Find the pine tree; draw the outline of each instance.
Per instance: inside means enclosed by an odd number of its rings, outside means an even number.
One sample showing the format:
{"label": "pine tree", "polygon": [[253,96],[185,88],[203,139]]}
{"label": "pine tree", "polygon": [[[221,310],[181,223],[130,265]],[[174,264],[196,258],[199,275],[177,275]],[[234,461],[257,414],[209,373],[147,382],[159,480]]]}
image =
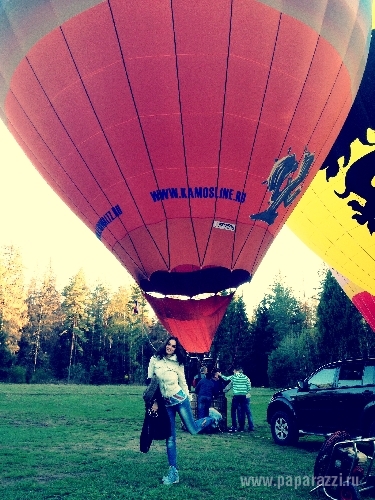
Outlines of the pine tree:
{"label": "pine tree", "polygon": [[109,364],[109,368],[112,374],[112,380],[121,383],[128,380],[129,373],[127,349],[128,344],[127,339],[128,313],[129,291],[123,287],[120,287],[112,296],[108,305],[107,311],[108,317],[108,334],[111,344],[111,358]]}
{"label": "pine tree", "polygon": [[273,347],[269,353],[267,374],[269,383],[272,387],[283,387],[295,385],[299,379],[304,379],[316,366],[318,357],[317,348],[317,335],[314,327],[316,314],[313,305],[307,302],[302,303],[294,297],[291,289],[286,287],[279,281],[274,284],[272,289],[273,294],[266,296],[270,318],[270,323],[275,331]]}
{"label": "pine tree", "polygon": [[[271,292],[264,297],[255,312],[254,317],[251,323],[251,344],[249,349],[248,360],[252,383],[256,386],[269,386],[269,376],[270,374],[273,382],[280,365],[277,354],[280,358],[281,352],[285,363],[285,346],[296,346],[301,344],[300,337],[305,325],[307,321],[307,314],[306,310],[293,295],[291,289],[283,285],[281,276],[278,276],[271,288]],[[275,354],[275,349],[281,345],[284,347]],[[295,357],[297,353],[290,351],[290,356]],[[269,365],[270,359],[273,363],[271,370]]]}
{"label": "pine tree", "polygon": [[320,301],[317,310],[317,327],[319,335],[319,346],[320,360],[322,363],[344,358],[353,357],[357,357],[361,355],[361,346],[360,339],[366,335],[363,318],[337,282],[330,271],[327,271],[322,283],[322,291],[320,297]]}
{"label": "pine tree", "polygon": [[56,280],[56,276],[51,266],[44,275],[41,290],[41,299],[43,304],[42,309],[41,325],[40,348],[43,353],[49,357],[50,357],[63,326],[63,314],[61,305],[62,299],[61,293],[57,289]]}
{"label": "pine tree", "polygon": [[28,308],[28,322],[23,329],[18,356],[18,363],[26,366],[29,373],[35,373],[38,367],[48,371],[50,367],[50,357],[58,338],[62,324],[61,296],[56,287],[56,277],[50,266],[43,278],[42,284],[38,284],[35,277],[31,280],[26,301]]}
{"label": "pine tree", "polygon": [[361,357],[375,357],[375,333],[370,326],[366,323],[363,318],[363,330],[362,334],[359,339],[359,345],[360,353]]}
{"label": "pine tree", "polygon": [[4,332],[0,331],[0,381],[6,381],[8,376],[9,371],[12,365],[14,357],[10,351],[7,345],[6,340],[6,336]]}
{"label": "pine tree", "polygon": [[[63,297],[62,308],[64,315],[64,330],[61,335],[69,339],[69,351],[68,362],[66,365],[68,373],[68,384],[71,377],[72,365],[78,362],[77,357],[82,357],[86,340],[87,342],[86,333],[89,327],[89,310],[90,300],[89,291],[82,268],[70,281],[69,285],[65,287],[62,293]],[[63,344],[63,353],[67,346]]]}
{"label": "pine tree", "polygon": [[21,331],[27,320],[26,312],[27,314],[26,295],[24,281],[22,260],[19,252],[14,246],[4,247],[0,260],[0,331],[4,334],[8,348],[13,354],[17,352],[19,348],[18,343],[21,337]]}
{"label": "pine tree", "polygon": [[267,300],[265,297],[260,303],[255,312],[253,320],[250,327],[251,339],[249,346],[249,351],[247,363],[249,367],[249,375],[253,385],[259,387],[263,386],[268,387],[269,383],[267,369],[268,371],[268,358],[275,346],[275,341],[276,333],[272,321]]}
{"label": "pine tree", "polygon": [[269,318],[274,331],[274,341],[275,347],[281,342],[284,337],[292,335],[298,336],[301,331],[306,320],[306,315],[302,306],[298,300],[294,296],[291,289],[283,285],[281,276],[279,275],[271,288],[271,293],[266,295],[265,298],[269,314]]}
{"label": "pine tree", "polygon": [[108,288],[104,285],[98,282],[90,296],[89,312],[90,316],[89,323],[90,327],[86,334],[87,342],[84,359],[84,364],[88,372],[90,372],[91,366],[98,364],[100,358],[107,359],[110,354],[112,343],[111,338],[108,334],[109,326],[109,314],[108,310],[110,301],[110,294]]}
{"label": "pine tree", "polygon": [[[228,373],[233,369],[235,364],[242,365],[247,362],[247,358],[246,354],[248,346],[250,343],[250,323],[247,316],[245,304],[242,297],[234,297],[232,300],[219,326],[214,339],[211,350],[211,354],[216,364],[219,363],[220,368],[223,372]],[[247,367],[243,366],[245,372]]]}

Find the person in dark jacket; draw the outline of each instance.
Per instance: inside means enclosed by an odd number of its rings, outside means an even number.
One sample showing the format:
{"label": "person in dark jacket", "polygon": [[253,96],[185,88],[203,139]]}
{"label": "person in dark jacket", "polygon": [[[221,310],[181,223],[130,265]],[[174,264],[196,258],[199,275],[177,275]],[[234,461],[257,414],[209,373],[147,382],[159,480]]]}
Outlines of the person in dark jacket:
{"label": "person in dark jacket", "polygon": [[197,407],[198,419],[210,416],[209,415],[209,409],[212,405],[215,394],[215,385],[211,378],[207,372],[206,376],[199,381],[195,389],[195,392],[197,396]]}
{"label": "person in dark jacket", "polygon": [[220,376],[220,370],[215,368],[212,372],[211,380],[213,381],[215,386],[214,393],[214,398],[217,398],[219,395],[224,394],[224,388],[225,388],[227,384]]}
{"label": "person in dark jacket", "polygon": [[201,379],[206,377],[208,370],[206,366],[202,366],[199,373],[194,377],[192,385],[194,389],[195,389]]}

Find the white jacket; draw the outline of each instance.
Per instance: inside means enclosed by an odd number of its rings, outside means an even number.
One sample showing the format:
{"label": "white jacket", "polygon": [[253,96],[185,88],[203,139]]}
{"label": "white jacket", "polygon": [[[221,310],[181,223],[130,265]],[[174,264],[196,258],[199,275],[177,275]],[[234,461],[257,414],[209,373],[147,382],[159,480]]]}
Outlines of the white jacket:
{"label": "white jacket", "polygon": [[163,397],[170,397],[177,393],[182,389],[187,396],[189,396],[189,391],[185,376],[184,365],[178,363],[176,355],[173,355],[169,358],[164,357],[160,359],[154,356],[150,360],[148,370],[148,377],[150,378],[155,374],[158,380],[161,393],[162,393]]}

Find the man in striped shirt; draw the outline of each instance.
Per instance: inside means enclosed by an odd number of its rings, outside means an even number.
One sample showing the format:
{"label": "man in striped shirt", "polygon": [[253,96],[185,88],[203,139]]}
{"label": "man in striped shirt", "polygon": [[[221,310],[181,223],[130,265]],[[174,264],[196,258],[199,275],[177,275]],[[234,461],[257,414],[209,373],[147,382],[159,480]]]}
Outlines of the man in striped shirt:
{"label": "man in striped shirt", "polygon": [[238,410],[238,415],[239,431],[243,431],[245,426],[246,400],[246,396],[251,390],[251,384],[249,378],[244,374],[241,367],[237,366],[233,371],[233,375],[229,376],[225,376],[220,373],[220,375],[224,380],[232,382],[233,398],[231,408],[231,414],[232,426],[229,430],[229,432],[237,432],[237,420],[236,415]]}

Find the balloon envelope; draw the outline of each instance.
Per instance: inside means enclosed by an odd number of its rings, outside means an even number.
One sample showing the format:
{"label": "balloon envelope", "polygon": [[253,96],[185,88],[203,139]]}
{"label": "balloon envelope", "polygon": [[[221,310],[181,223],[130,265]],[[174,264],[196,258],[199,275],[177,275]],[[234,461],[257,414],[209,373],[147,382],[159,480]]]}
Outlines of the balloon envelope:
{"label": "balloon envelope", "polygon": [[342,275],[336,271],[331,268],[332,275],[334,276],[341,287],[358,310],[375,333],[375,297],[368,292],[362,289]]}
{"label": "balloon envelope", "polygon": [[375,38],[373,31],[369,56],[363,79],[355,101],[346,121],[333,147],[323,165],[290,217],[287,226],[327,263],[362,289],[375,296],[375,189],[373,181],[375,173]]}
{"label": "balloon envelope", "polygon": [[[370,0],[318,0],[313,2],[266,0],[172,0],[77,0],[71,3],[52,0],[0,0],[0,37],[1,107],[3,119],[36,168],[73,211],[92,229],[147,293],[193,296],[233,288],[250,280],[277,233],[327,155],[353,103],[367,58],[371,18]],[[209,317],[210,303],[201,306],[202,318]],[[163,307],[158,307],[159,319],[166,320]],[[178,334],[184,345],[183,331]],[[218,323],[210,320],[206,326]]]}
{"label": "balloon envelope", "polygon": [[146,296],[150,304],[163,325],[168,331],[180,337],[181,332],[184,332],[181,340],[185,349],[191,353],[209,353],[214,335],[225,313],[227,308],[233,297],[233,293],[226,295],[216,295],[198,300],[192,299],[184,300],[180,300],[169,297],[159,298],[147,294]]}

